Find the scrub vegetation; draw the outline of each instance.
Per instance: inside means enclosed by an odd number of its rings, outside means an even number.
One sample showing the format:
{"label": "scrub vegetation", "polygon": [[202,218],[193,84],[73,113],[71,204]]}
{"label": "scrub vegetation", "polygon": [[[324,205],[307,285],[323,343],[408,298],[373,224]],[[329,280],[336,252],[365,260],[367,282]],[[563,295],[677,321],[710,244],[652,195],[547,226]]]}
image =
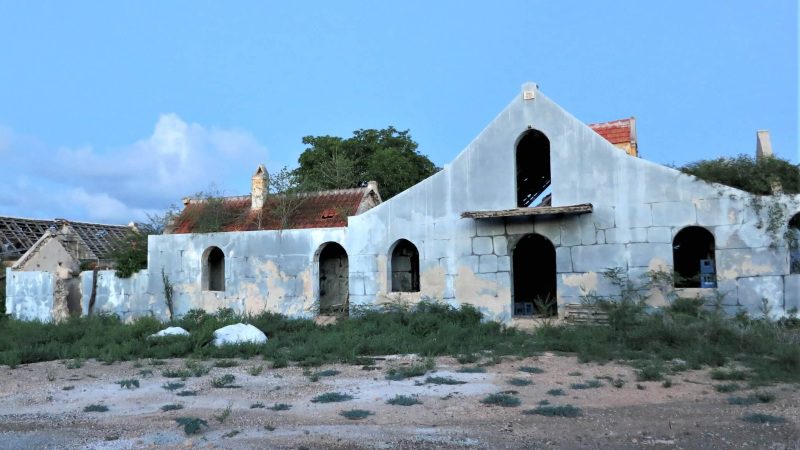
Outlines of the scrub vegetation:
{"label": "scrub vegetation", "polygon": [[[166,325],[151,317],[142,317],[125,324],[117,316],[101,315],[68,319],[57,323],[24,322],[12,318],[2,322],[3,331],[0,335],[0,364],[16,367],[21,364],[53,360],[79,361],[91,358],[108,363],[124,360],[149,360],[153,362],[175,357],[196,358],[245,358],[260,356],[276,365],[295,364],[308,368],[328,363],[366,364],[370,356],[394,354],[417,354],[427,358],[420,363],[390,368],[386,377],[391,380],[422,376],[435,368],[431,356],[485,354],[499,360],[504,356],[528,357],[547,351],[575,353],[581,362],[623,360],[638,368],[642,380],[663,380],[663,373],[705,367],[722,368],[713,372],[718,379],[734,379],[754,385],[785,381],[800,382],[800,321],[795,317],[774,321],[743,316],[728,317],[717,308],[708,308],[695,300],[675,299],[670,307],[647,313],[643,302],[623,296],[621,300],[610,302],[599,300],[596,304],[608,313],[609,325],[545,323],[533,332],[523,331],[492,322],[484,322],[479,311],[470,305],[455,308],[441,303],[425,302],[413,308],[391,307],[353,312],[350,318],[328,326],[317,326],[313,320],[288,318],[270,312],[246,317],[226,308],[210,314],[195,309],[168,324],[188,329],[190,336],[173,336],[155,340],[146,338]],[[271,339],[264,345],[245,344],[218,348],[210,344],[214,329],[238,322],[247,322],[264,331]],[[195,375],[193,369],[164,369],[164,375],[185,378]],[[519,367],[521,372],[538,373],[537,368]]]}

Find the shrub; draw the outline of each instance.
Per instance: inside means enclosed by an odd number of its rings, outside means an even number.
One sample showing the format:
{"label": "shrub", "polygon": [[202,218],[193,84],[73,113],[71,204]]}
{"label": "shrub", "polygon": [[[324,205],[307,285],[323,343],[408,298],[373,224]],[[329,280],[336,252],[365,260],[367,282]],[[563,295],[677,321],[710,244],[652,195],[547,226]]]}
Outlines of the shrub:
{"label": "shrub", "polygon": [[410,406],[423,403],[415,396],[400,395],[399,394],[385,402],[390,405],[401,406]]}
{"label": "shrub", "polygon": [[160,409],[165,412],[178,410],[183,409],[183,405],[179,404],[169,404],[165,405],[162,405]]}
{"label": "shrub", "polygon": [[474,363],[478,361],[479,360],[479,356],[475,354],[469,353],[470,354],[466,354],[458,355],[456,359],[461,364],[465,364]]}
{"label": "shrub", "polygon": [[198,434],[204,428],[208,428],[208,424],[205,420],[194,417],[182,417],[174,419],[179,426],[182,426],[185,434],[188,435]]}
{"label": "shrub", "polygon": [[775,400],[775,395],[767,392],[759,392],[752,394],[745,397],[738,397],[736,396],[728,398],[728,403],[732,405],[751,405],[759,403],[770,403]]}
{"label": "shrub", "polygon": [[553,396],[562,396],[566,395],[564,390],[559,388],[555,389],[551,389],[547,391],[547,394]]}
{"label": "shrub", "polygon": [[83,411],[86,412],[106,412],[110,410],[107,406],[98,404],[92,404],[85,407],[84,407]]}
{"label": "shrub", "polygon": [[579,390],[592,389],[602,387],[603,385],[601,381],[594,379],[596,380],[589,380],[582,383],[574,383],[570,385],[571,389]]}
{"label": "shrub", "polygon": [[458,369],[457,372],[462,373],[485,373],[486,371],[487,370],[483,367],[477,366],[463,366]]}
{"label": "shrub", "polygon": [[747,379],[747,373],[743,371],[739,370],[727,370],[720,368],[715,368],[711,370],[710,375],[711,379],[723,381],[727,380],[732,381],[743,381]]}
{"label": "shrub", "polygon": [[535,374],[539,374],[544,372],[544,370],[540,368],[536,367],[527,366],[523,366],[519,368],[519,370],[528,373]]}
{"label": "shrub", "polygon": [[256,376],[260,375],[263,371],[264,367],[263,365],[259,365],[257,366],[253,366],[247,369],[248,373],[248,374],[252,376]]}
{"label": "shrub", "polygon": [[737,384],[735,383],[725,383],[727,384],[722,384],[714,385],[714,387],[717,392],[724,393],[728,393],[737,391],[741,387]]}
{"label": "shrub", "polygon": [[227,368],[234,367],[239,365],[238,361],[227,359],[221,359],[223,360],[218,360],[214,362],[213,366],[219,368]]}
{"label": "shrub", "polygon": [[177,382],[167,382],[162,385],[163,390],[164,389],[170,391],[174,391],[181,388],[185,387],[185,383]]}
{"label": "shrub", "polygon": [[361,409],[351,409],[353,410],[342,411],[338,414],[350,420],[360,420],[365,418],[371,415],[374,415],[374,413],[370,411]]}
{"label": "shrub", "polygon": [[446,377],[436,376],[430,377],[430,376],[426,378],[425,383],[428,384],[452,385],[466,384],[467,382],[454,379],[450,377]]}
{"label": "shrub", "polygon": [[197,392],[192,390],[184,390],[177,393],[175,394],[178,396],[196,396],[197,394]]}
{"label": "shrub", "polygon": [[533,382],[529,380],[520,378],[512,378],[508,380],[508,383],[514,386],[524,386],[531,385]]}
{"label": "shrub", "polygon": [[276,403],[272,406],[267,408],[273,411],[285,411],[290,409],[291,405],[290,404],[282,403]]}
{"label": "shrub", "polygon": [[197,361],[189,360],[185,364],[187,370],[195,377],[202,377],[210,372],[210,368],[201,363]]}
{"label": "shrub", "polygon": [[340,374],[340,371],[331,369],[326,369],[328,370],[323,370],[315,373],[319,376],[322,377],[331,377]]}
{"label": "shrub", "polygon": [[120,386],[122,388],[132,389],[139,388],[140,384],[138,379],[124,379],[117,382]]}
{"label": "shrub", "polygon": [[767,424],[780,424],[788,422],[786,418],[769,414],[759,413],[751,413],[745,414],[742,418],[742,420],[750,423]]}
{"label": "shrub", "polygon": [[260,402],[257,402],[250,405],[251,410],[252,409],[261,409],[265,408],[265,407],[264,403]]}
{"label": "shrub", "polygon": [[521,402],[520,399],[512,395],[504,393],[494,393],[496,394],[491,394],[481,400],[481,403],[488,405],[492,405],[506,407],[514,407],[519,406]]}
{"label": "shrub", "polygon": [[310,402],[317,403],[321,403],[340,402],[352,400],[353,398],[351,395],[333,392],[326,393],[320,394],[313,398]]}
{"label": "shrub", "polygon": [[235,381],[235,376],[231,374],[226,374],[221,376],[213,378],[211,381],[212,386],[216,388],[233,388],[238,387],[233,384]]}
{"label": "shrub", "polygon": [[659,364],[651,363],[646,365],[637,371],[637,381],[659,381],[663,380],[664,376],[664,371],[663,367]]}
{"label": "shrub", "polygon": [[424,362],[415,364],[405,367],[390,368],[387,372],[386,379],[396,381],[424,375],[434,369],[435,364],[432,358],[426,358]]}
{"label": "shrub", "polygon": [[541,405],[534,409],[523,411],[524,414],[533,415],[539,415],[553,417],[563,417],[574,418],[582,415],[582,412],[580,408],[570,405],[563,405],[559,406],[551,405]]}
{"label": "shrub", "polygon": [[169,378],[179,378],[184,380],[192,376],[192,372],[187,369],[166,369],[162,371],[162,376]]}

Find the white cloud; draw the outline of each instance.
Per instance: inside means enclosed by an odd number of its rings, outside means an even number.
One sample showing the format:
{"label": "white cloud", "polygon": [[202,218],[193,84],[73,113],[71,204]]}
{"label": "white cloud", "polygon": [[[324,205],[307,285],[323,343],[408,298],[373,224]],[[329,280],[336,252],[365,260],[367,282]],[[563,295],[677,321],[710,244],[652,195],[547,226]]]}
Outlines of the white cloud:
{"label": "white cloud", "polygon": [[5,163],[0,166],[0,178],[7,180],[7,189],[0,193],[0,214],[48,218],[61,217],[74,220],[85,220],[125,224],[132,220],[142,220],[149,214],[162,211],[184,197],[206,189],[211,185],[230,186],[236,190],[225,194],[246,194],[252,169],[259,163],[266,160],[267,152],[249,133],[239,130],[208,128],[198,124],[185,122],[177,114],[163,114],[159,118],[151,135],[121,148],[99,149],[90,147],[50,149],[33,139],[15,135],[11,130],[0,128],[0,147]]}

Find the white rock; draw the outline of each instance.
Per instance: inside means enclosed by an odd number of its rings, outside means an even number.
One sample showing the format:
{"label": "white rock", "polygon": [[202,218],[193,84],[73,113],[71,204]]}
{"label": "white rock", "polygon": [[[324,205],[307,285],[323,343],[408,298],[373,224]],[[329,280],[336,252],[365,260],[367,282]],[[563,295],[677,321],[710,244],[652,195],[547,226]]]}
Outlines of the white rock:
{"label": "white rock", "polygon": [[239,323],[220,328],[213,333],[214,339],[212,343],[218,347],[230,344],[249,343],[262,344],[267,342],[267,336],[260,330],[253,325]]}
{"label": "white rock", "polygon": [[149,336],[151,338],[169,336],[173,336],[177,335],[188,336],[190,332],[180,327],[169,327]]}

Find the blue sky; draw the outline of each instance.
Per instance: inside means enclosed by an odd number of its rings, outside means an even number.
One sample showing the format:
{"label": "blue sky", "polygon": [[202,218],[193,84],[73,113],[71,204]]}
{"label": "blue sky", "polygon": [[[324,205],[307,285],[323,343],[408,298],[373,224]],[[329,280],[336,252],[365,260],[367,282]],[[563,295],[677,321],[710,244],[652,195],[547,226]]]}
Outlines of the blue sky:
{"label": "blue sky", "polygon": [[163,210],[183,197],[214,186],[229,194],[247,193],[251,173],[260,161],[271,169],[295,165],[305,135],[350,135],[355,128],[408,128],[424,153],[441,166],[460,152],[517,93],[524,81],[536,81],[544,93],[579,119],[591,123],[636,115],[641,155],[662,164],[754,152],[756,129],[769,129],[776,154],[798,163],[798,13],[796,0],[630,2],[551,1],[257,2],[148,1],[126,2],[34,2],[0,1],[0,180],[0,215],[123,223]]}

